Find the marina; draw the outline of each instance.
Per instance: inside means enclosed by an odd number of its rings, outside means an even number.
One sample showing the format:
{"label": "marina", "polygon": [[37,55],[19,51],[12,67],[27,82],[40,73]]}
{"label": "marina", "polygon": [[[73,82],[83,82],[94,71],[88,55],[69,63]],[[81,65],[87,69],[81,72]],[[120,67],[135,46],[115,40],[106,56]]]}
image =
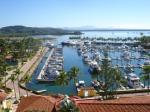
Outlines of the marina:
{"label": "marina", "polygon": [[16,0],[1,0],[0,5],[1,18],[0,29],[0,112],[150,112],[150,16],[148,13],[150,10],[150,0],[78,0],[26,0],[22,1]]}
{"label": "marina", "polygon": [[50,53],[40,73],[39,72],[39,76],[37,78],[38,81],[41,82],[51,82],[55,81],[58,76],[59,76],[59,72],[63,70],[63,57],[62,48],[52,48],[51,50],[50,48]]}
{"label": "marina", "polygon": [[[91,73],[93,69],[101,70],[101,67],[99,66],[105,58],[104,57],[104,50],[107,49],[108,51],[108,56],[107,58],[113,67],[118,67],[126,77],[128,73],[132,73],[136,74],[138,78],[139,77],[141,76],[142,68],[149,60],[149,57],[145,55],[144,49],[141,48],[141,46],[127,45],[124,41],[121,45],[117,45],[109,44],[107,42],[100,44],[95,43],[93,39],[69,39],[69,35],[59,37],[55,40],[51,42],[58,46],[58,49],[62,47],[63,61],[63,66],[62,68],[66,71],[68,71],[72,66],[76,66],[80,69],[80,73],[77,78],[80,81],[85,81],[85,88],[88,87],[94,87],[98,84],[96,84],[92,82],[97,78],[93,75]],[[52,93],[58,94],[57,93],[67,94],[71,95],[72,94],[78,94],[78,93],[77,89],[72,80],[68,83],[70,84],[66,86],[60,86],[53,84],[54,80],[48,80],[40,78],[39,79],[37,78],[43,75],[39,75],[43,70],[43,73],[46,73],[44,68],[48,67],[51,68],[51,66],[55,63],[53,62],[48,62],[51,61],[56,58],[53,57],[52,59],[48,58],[43,58],[43,59],[35,73],[33,75],[32,80],[32,84],[27,84],[26,86],[31,89],[37,91],[42,89],[47,90],[43,93],[47,94]],[[49,57],[50,54],[54,54],[50,52],[53,50],[49,50],[46,55],[45,57]],[[135,88],[137,89],[144,88],[142,87],[144,86],[140,86],[140,88]],[[142,83],[140,79],[139,83],[142,85],[143,81]],[[64,44],[63,42],[68,42],[68,44]],[[54,70],[58,70],[60,66]],[[61,65],[58,61],[57,63],[58,65],[60,64]],[[132,89],[134,87],[128,87]],[[48,83],[43,83],[45,82],[50,82]],[[122,89],[125,87],[121,87]]]}

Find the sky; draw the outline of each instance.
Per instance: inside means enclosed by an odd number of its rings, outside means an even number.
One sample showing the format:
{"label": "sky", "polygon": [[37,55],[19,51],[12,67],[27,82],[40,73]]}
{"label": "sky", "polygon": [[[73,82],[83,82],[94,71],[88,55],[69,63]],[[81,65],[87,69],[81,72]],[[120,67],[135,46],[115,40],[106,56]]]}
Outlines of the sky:
{"label": "sky", "polygon": [[8,26],[13,25],[21,25],[37,27],[74,27],[89,26],[93,26],[99,28],[150,28],[150,0],[0,0],[0,27]]}

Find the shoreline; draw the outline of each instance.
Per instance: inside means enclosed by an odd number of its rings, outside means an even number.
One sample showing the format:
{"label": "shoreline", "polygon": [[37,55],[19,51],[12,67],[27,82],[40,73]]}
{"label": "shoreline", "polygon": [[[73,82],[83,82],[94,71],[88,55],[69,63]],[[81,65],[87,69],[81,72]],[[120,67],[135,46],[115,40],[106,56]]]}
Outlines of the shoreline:
{"label": "shoreline", "polygon": [[[19,94],[18,91],[20,91],[20,96],[25,96],[26,94],[26,90],[20,87],[20,82],[22,78],[24,78],[27,73],[31,73],[29,74],[31,77],[32,73],[31,70],[34,71],[34,68],[32,68],[33,66],[36,67],[33,65],[38,65],[37,61],[38,62],[41,62],[36,60],[39,60],[41,58],[42,59],[41,55],[44,55],[45,51],[46,53],[46,48],[44,48],[42,54],[41,53],[41,49],[39,49],[39,50],[31,60],[27,60],[29,61],[25,63],[20,69],[20,70],[24,72],[21,74],[20,73],[19,81],[19,83],[16,79],[14,83],[15,85],[15,90],[17,95],[17,99],[21,99],[19,98]],[[14,90],[13,85],[12,87],[12,83],[9,79],[7,82],[7,87],[11,89]],[[15,94],[13,90],[11,95],[12,96],[16,96],[13,94]],[[28,91],[30,96],[31,95],[34,94],[30,92],[30,90]]]}
{"label": "shoreline", "polygon": [[38,55],[38,57],[37,61],[36,61],[32,64],[30,68],[20,80],[18,84],[20,88],[21,88],[28,91],[29,92],[36,94],[38,94],[38,92],[36,91],[34,91],[30,89],[25,86],[26,84],[26,82],[21,83],[23,82],[21,82],[26,75],[32,76],[33,74],[33,73],[39,64],[43,57],[46,53],[48,50],[48,48],[44,48],[43,52],[41,53],[43,54]]}

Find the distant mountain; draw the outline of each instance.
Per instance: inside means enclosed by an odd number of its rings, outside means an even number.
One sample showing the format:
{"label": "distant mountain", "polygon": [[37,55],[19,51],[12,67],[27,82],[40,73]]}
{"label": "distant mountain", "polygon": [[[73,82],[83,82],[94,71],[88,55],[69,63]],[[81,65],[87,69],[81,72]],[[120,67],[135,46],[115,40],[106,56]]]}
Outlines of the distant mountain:
{"label": "distant mountain", "polygon": [[82,34],[78,31],[72,30],[66,30],[58,28],[46,28],[34,27],[18,26],[8,26],[6,27],[2,27],[0,30],[0,36],[11,36],[9,37],[18,36],[23,36],[38,35],[57,35],[72,34]]}

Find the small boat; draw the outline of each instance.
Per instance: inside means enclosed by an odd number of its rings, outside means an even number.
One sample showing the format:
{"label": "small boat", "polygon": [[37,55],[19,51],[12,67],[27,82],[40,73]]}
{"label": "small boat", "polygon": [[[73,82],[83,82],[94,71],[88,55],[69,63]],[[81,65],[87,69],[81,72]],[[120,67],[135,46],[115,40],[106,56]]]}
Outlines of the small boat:
{"label": "small boat", "polygon": [[83,57],[83,59],[84,63],[89,64],[90,64],[92,60],[90,59],[88,55],[84,54]]}
{"label": "small boat", "polygon": [[109,57],[105,57],[107,58],[103,58],[102,61],[104,60],[108,60],[110,62],[113,60]]}
{"label": "small boat", "polygon": [[64,41],[60,44],[65,45],[70,45],[70,42],[68,41]]}
{"label": "small boat", "polygon": [[127,77],[128,86],[132,88],[137,88],[141,87],[140,80],[140,79],[137,75],[133,73],[129,73],[128,75],[127,73],[126,79]]}
{"label": "small boat", "polygon": [[96,51],[93,55],[93,59],[98,61],[101,60],[101,57],[99,53],[97,52]]}
{"label": "small boat", "polygon": [[90,41],[84,41],[84,44],[88,46],[91,45]]}
{"label": "small boat", "polygon": [[73,46],[77,44],[76,43],[75,41],[71,41],[70,44],[71,45]]}
{"label": "small boat", "polygon": [[96,80],[94,80],[91,82],[93,87],[96,88],[100,86],[100,82]]}
{"label": "small boat", "polygon": [[85,87],[85,83],[84,80],[83,80],[79,81],[79,82],[75,84],[77,89],[77,91],[81,91],[80,90],[81,87]]}
{"label": "small boat", "polygon": [[125,67],[125,71],[126,73],[130,73],[134,72],[134,68],[133,70],[132,66],[129,66],[129,65]]}
{"label": "small boat", "polygon": [[84,61],[86,64],[90,64],[92,60],[89,58],[85,58]]}
{"label": "small boat", "polygon": [[50,48],[54,48],[56,46],[54,44],[49,41],[46,43],[46,46]]}
{"label": "small boat", "polygon": [[97,62],[96,61],[92,61],[90,64],[89,70],[92,74],[94,71],[95,70],[96,70],[100,71],[101,69]]}
{"label": "small boat", "polygon": [[144,62],[145,67],[146,66],[150,65],[150,60],[148,60]]}
{"label": "small boat", "polygon": [[120,47],[124,50],[128,50],[129,48],[130,47],[124,44]]}
{"label": "small boat", "polygon": [[130,58],[130,53],[128,51],[124,51],[122,55],[120,56],[124,59],[129,60]]}
{"label": "small boat", "polygon": [[42,90],[35,91],[40,94],[41,93],[43,93],[47,91],[44,89]]}

